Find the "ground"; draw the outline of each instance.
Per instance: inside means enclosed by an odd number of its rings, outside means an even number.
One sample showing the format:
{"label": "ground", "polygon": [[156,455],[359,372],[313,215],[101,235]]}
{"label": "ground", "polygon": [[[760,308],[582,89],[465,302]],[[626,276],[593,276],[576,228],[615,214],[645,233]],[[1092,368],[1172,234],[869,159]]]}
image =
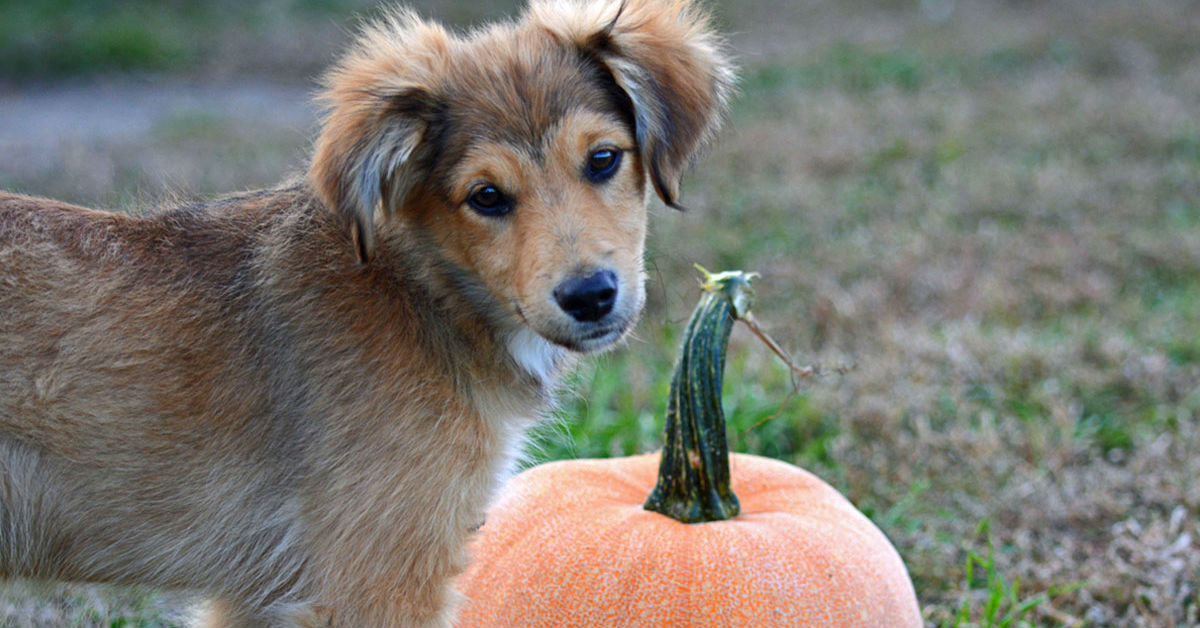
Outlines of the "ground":
{"label": "ground", "polygon": [[[619,351],[584,364],[555,421],[544,427],[529,453],[530,463],[561,457],[625,455],[655,449],[677,336],[698,294],[693,264],[759,271],[757,316],[798,361],[821,366],[825,374],[799,383],[743,329],[734,333],[724,393],[734,449],[777,457],[810,469],[837,487],[885,531],[905,559],[930,626],[1200,626],[1200,303],[1200,11],[1188,0],[919,0],[808,0],[787,2],[712,3],[744,70],[740,96],[718,142],[684,182],[683,214],[656,206],[649,250],[650,300],[636,338]],[[363,5],[335,0],[277,1],[246,8],[221,0],[198,12],[178,4],[56,2],[57,14],[0,3],[0,153],[0,187],[112,208],[268,185],[302,169],[316,124],[313,77],[348,36]],[[148,625],[178,621],[186,600],[149,591],[14,584],[0,596],[0,625]],[[512,12],[505,3],[425,2],[422,13],[461,24]]]}

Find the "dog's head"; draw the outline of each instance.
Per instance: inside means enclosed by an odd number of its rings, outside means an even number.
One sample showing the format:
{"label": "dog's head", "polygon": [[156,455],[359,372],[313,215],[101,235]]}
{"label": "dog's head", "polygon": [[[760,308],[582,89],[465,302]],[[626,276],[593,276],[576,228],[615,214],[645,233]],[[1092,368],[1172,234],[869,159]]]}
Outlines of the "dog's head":
{"label": "dog's head", "polygon": [[642,261],[650,188],[668,205],[676,206],[682,172],[719,124],[734,73],[703,13],[683,0],[628,0],[623,1],[535,0],[521,19],[458,36],[407,13],[395,13],[366,29],[357,44],[328,76],[323,100],[329,109],[308,177],[325,202],[342,216],[362,262],[382,252],[388,229],[417,230],[428,237],[448,265],[479,293],[478,304],[501,327],[518,362],[535,374],[561,350],[592,351],[610,346],[631,327],[644,301]]}

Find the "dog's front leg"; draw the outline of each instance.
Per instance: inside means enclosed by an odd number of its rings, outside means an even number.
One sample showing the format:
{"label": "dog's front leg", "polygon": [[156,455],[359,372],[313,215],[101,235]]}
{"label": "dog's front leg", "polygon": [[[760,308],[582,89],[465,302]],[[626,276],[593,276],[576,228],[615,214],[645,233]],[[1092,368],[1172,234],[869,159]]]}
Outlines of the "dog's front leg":
{"label": "dog's front leg", "polygon": [[[337,593],[318,594],[320,599],[331,601],[326,613],[317,614],[325,622],[316,625],[349,628],[363,626],[400,626],[418,628],[450,628],[458,602],[458,595],[449,584],[448,579],[433,577],[430,581],[393,574],[382,574],[372,582],[365,581],[361,574],[351,579],[356,583],[352,591],[340,586]],[[281,625],[307,626],[315,624],[301,623]]]}

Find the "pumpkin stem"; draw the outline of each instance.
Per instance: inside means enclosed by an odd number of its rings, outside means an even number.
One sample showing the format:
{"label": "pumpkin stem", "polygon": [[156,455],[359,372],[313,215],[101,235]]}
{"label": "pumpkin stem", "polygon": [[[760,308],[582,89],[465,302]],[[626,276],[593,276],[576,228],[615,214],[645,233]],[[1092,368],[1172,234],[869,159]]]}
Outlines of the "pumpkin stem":
{"label": "pumpkin stem", "polygon": [[645,509],[665,515],[683,523],[699,523],[729,519],[739,514],[739,502],[730,487],[729,453],[721,399],[726,346],[735,319],[748,315],[754,295],[749,282],[758,274],[733,271],[712,274],[697,266],[704,275],[702,296],[689,321],[670,386],[663,446],[657,483],[644,505]]}

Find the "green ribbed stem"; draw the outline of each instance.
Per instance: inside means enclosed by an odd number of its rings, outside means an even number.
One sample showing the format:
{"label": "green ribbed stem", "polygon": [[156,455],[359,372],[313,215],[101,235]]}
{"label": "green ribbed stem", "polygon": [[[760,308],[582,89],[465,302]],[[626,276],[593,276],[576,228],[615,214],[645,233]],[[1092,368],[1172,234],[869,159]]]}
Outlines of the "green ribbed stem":
{"label": "green ribbed stem", "polygon": [[749,282],[756,274],[733,271],[712,274],[705,272],[704,291],[689,321],[670,386],[663,446],[657,483],[644,505],[645,509],[665,515],[683,523],[699,523],[724,520],[736,516],[740,509],[738,500],[730,487],[729,455],[721,397],[726,348],[734,321],[748,313],[754,297]]}

